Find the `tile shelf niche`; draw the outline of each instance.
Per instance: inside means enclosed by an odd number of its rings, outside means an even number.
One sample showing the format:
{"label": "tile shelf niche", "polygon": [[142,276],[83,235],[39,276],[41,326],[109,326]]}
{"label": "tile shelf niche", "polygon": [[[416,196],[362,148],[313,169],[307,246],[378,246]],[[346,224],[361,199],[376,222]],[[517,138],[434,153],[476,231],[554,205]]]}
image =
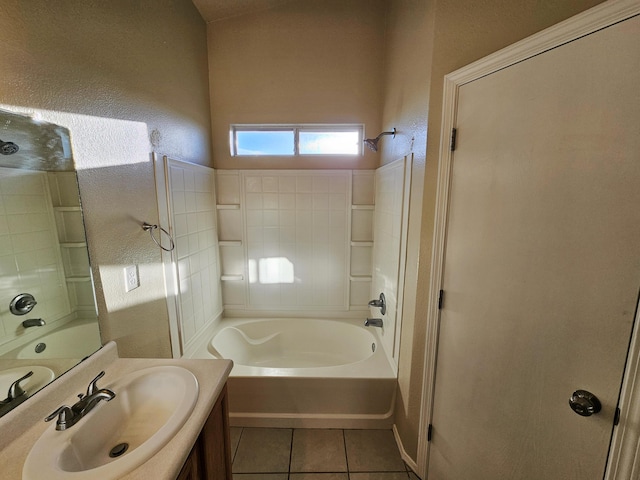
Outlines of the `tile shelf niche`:
{"label": "tile shelf niche", "polygon": [[372,279],[373,224],[373,216],[375,205],[375,171],[354,171],[352,179],[351,224],[350,246],[351,250],[350,269],[349,279],[350,283],[350,310],[366,310],[370,294]]}
{"label": "tile shelf niche", "polygon": [[242,246],[242,241],[240,240],[222,240],[218,242],[220,246]]}
{"label": "tile shelf niche", "polygon": [[92,281],[81,207],[77,193],[77,183],[75,172],[49,172],[47,176],[49,184],[53,209],[65,279],[71,302],[72,311],[83,311],[94,316]]}

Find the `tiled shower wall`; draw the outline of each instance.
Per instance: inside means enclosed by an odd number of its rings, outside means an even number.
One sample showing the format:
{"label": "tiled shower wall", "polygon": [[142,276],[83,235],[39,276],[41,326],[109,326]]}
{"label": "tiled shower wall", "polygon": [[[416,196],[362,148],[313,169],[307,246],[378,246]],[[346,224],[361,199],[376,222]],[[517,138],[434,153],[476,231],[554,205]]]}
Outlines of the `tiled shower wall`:
{"label": "tiled shower wall", "polygon": [[402,246],[406,237],[406,221],[408,195],[405,186],[408,177],[407,170],[410,166],[409,159],[401,159],[386,165],[376,170],[375,191],[374,237],[373,260],[372,297],[377,297],[381,291],[385,294],[387,310],[383,316],[377,308],[370,309],[372,314],[383,319],[384,327],[380,332],[382,343],[393,364],[397,366],[397,360],[399,345],[399,336],[402,313],[400,309],[402,301],[403,284],[401,280],[404,276],[404,258]]}
{"label": "tiled shower wall", "polygon": [[373,172],[331,171],[238,171],[216,171],[218,200],[218,221],[221,257],[223,298],[226,309],[315,312],[365,310],[370,293],[373,208]]}
{"label": "tiled shower wall", "polygon": [[177,263],[179,283],[178,288],[178,302],[180,331],[183,349],[187,349],[192,343],[198,339],[198,335],[222,313],[222,305],[216,224],[215,215],[214,173],[212,169],[192,164],[167,159],[169,189],[170,219],[170,228],[175,238],[175,247],[173,261]]}

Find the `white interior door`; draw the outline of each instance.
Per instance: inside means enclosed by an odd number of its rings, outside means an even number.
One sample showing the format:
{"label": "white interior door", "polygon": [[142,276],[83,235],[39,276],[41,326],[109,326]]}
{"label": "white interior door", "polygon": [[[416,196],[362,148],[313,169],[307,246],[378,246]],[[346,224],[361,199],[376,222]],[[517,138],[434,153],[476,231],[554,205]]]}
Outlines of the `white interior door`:
{"label": "white interior door", "polygon": [[[637,16],[460,87],[457,113],[458,145],[454,154],[443,282],[444,302],[441,313],[428,480],[561,479],[599,479],[603,476],[640,284],[640,42],[640,20]],[[602,412],[587,417],[576,414],[569,406],[569,398],[578,388],[594,393],[602,404]]]}

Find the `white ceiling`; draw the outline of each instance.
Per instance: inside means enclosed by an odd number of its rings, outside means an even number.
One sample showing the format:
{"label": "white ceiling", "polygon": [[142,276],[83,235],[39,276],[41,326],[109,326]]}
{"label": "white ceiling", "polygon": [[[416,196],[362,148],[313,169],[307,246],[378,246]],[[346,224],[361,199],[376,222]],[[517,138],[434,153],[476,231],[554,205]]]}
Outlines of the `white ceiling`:
{"label": "white ceiling", "polygon": [[212,22],[226,18],[233,17],[260,10],[264,10],[287,2],[292,0],[192,0],[194,4],[206,22]]}

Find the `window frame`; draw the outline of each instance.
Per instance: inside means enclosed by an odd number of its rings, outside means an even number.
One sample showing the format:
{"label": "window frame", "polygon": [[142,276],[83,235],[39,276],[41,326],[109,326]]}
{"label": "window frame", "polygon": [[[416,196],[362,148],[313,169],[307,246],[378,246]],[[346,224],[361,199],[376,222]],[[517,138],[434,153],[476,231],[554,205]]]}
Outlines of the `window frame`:
{"label": "window frame", "polygon": [[[230,153],[232,157],[254,158],[255,157],[312,157],[329,156],[333,157],[340,156],[356,157],[364,154],[363,146],[364,136],[364,124],[355,123],[353,124],[231,124],[229,132],[230,148]],[[275,132],[280,131],[293,132],[294,143],[293,154],[261,154],[251,155],[238,153],[237,131],[243,132],[254,131]],[[329,132],[352,132],[357,131],[358,137],[357,145],[358,151],[355,153],[300,153],[300,132],[318,133]]]}

